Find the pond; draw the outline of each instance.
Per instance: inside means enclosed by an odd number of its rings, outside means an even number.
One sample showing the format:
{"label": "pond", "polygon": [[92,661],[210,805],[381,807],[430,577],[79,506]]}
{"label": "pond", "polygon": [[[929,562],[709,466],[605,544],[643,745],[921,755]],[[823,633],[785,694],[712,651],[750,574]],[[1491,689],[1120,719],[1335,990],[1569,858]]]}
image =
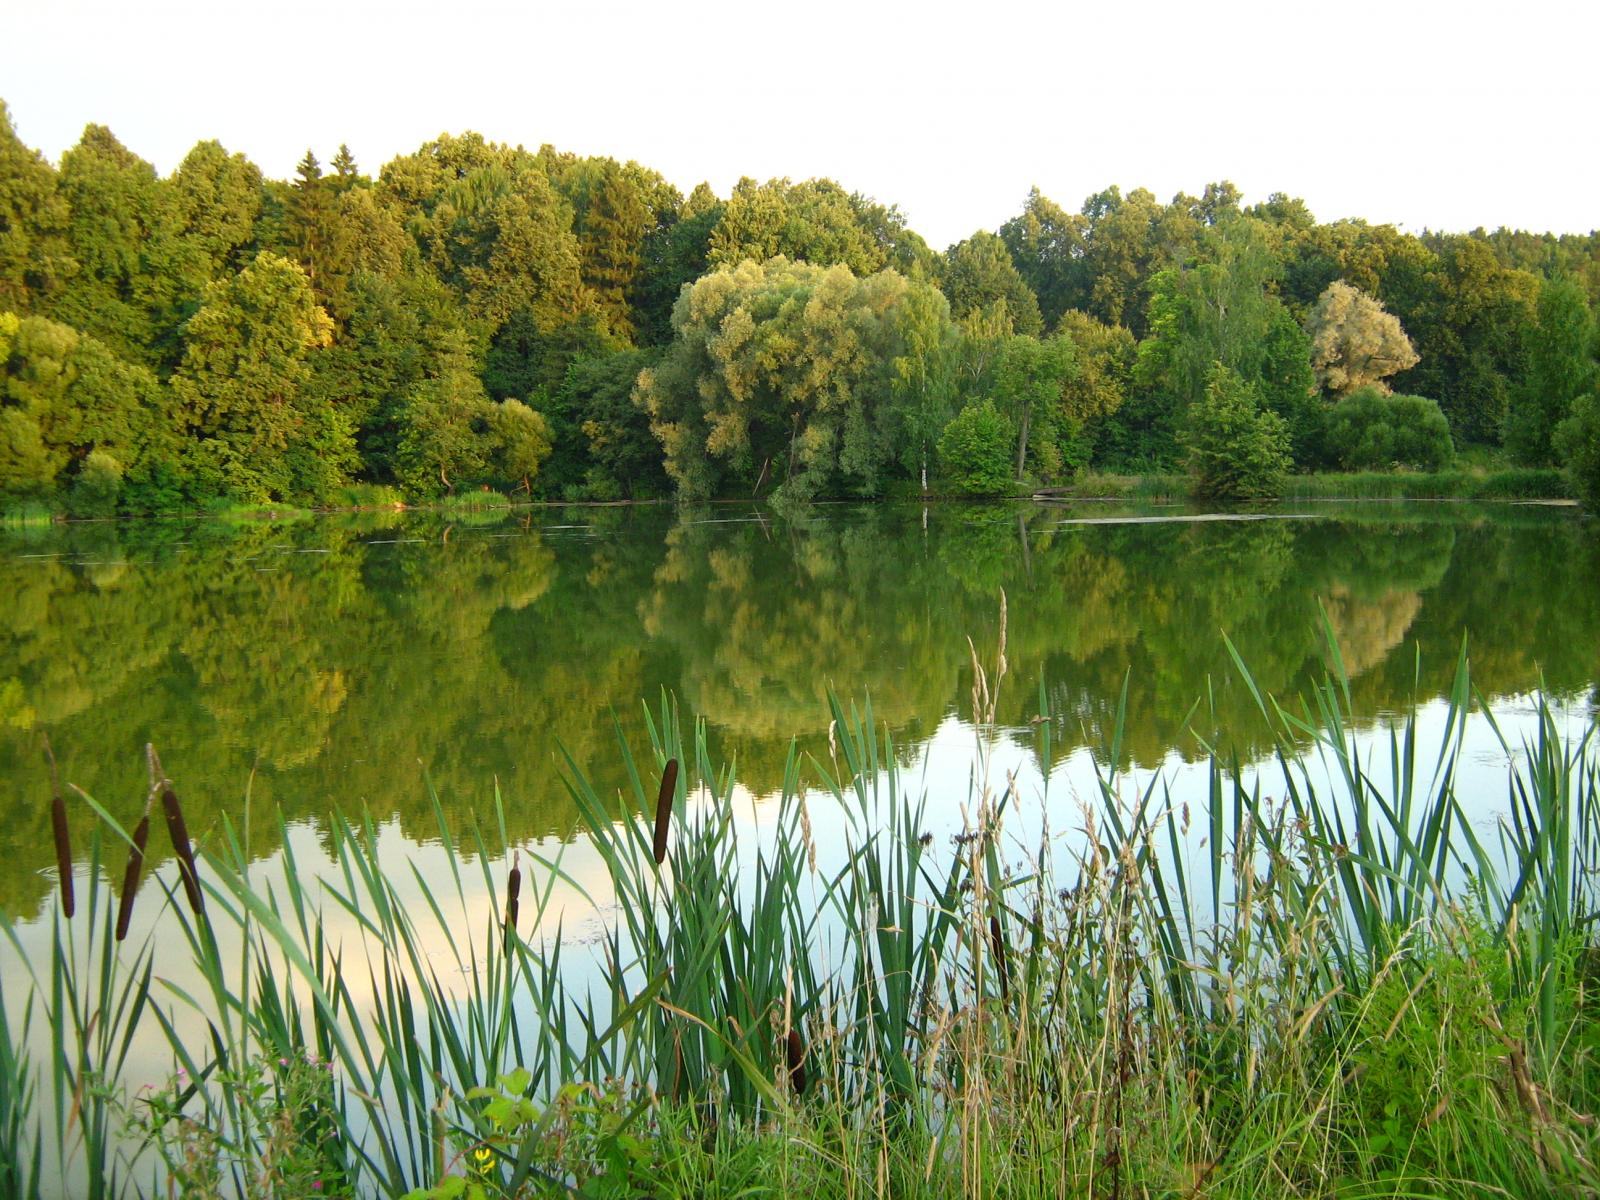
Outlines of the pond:
{"label": "pond", "polygon": [[[973,704],[973,646],[992,676],[1004,591],[1007,669],[994,717],[1017,765],[1035,772],[1102,749],[1126,685],[1123,769],[1177,768],[1202,756],[1199,737],[1226,737],[1247,761],[1267,746],[1255,702],[1229,657],[1225,633],[1264,691],[1291,698],[1322,678],[1328,662],[1321,612],[1338,642],[1358,717],[1373,724],[1446,693],[1465,637],[1475,685],[1490,703],[1514,714],[1543,686],[1580,727],[1594,706],[1600,659],[1600,535],[1571,508],[1524,505],[1302,504],[1219,521],[1183,509],[1079,504],[822,506],[788,521],[744,505],[542,509],[461,514],[377,513],[282,521],[83,524],[0,534],[0,849],[13,868],[0,875],[0,909],[24,925],[47,913],[55,875],[41,734],[48,734],[63,776],[131,826],[147,794],[144,744],[155,743],[203,843],[229,818],[256,858],[271,858],[286,826],[314,844],[333,812],[373,814],[402,856],[438,840],[433,794],[456,825],[493,823],[497,784],[513,844],[570,838],[579,822],[564,782],[563,748],[606,796],[623,785],[616,731],[644,744],[642,707],[668,693],[706,721],[714,761],[735,761],[741,785],[757,798],[780,787],[791,738],[808,754],[826,754],[830,689],[847,702],[868,700],[907,764],[921,763],[936,800],[943,771],[965,789]],[[1041,687],[1054,718],[1048,763],[1038,762]],[[74,845],[83,845],[94,814],[73,802]],[[151,861],[169,854],[157,835]]]}

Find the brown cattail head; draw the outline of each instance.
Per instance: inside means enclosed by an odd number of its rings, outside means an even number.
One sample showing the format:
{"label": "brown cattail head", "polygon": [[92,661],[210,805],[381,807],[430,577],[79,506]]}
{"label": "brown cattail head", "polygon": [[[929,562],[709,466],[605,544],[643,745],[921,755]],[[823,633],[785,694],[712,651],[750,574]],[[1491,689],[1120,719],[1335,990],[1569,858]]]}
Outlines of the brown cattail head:
{"label": "brown cattail head", "polygon": [[991,916],[989,923],[990,938],[995,960],[1002,1002],[1009,998],[1009,976],[1006,946],[1003,937],[1000,923],[997,916]]}
{"label": "brown cattail head", "polygon": [[786,1056],[790,1082],[796,1095],[804,1095],[808,1082],[805,1064],[806,1048],[800,1033],[792,1028],[786,1038]]}
{"label": "brown cattail head", "polygon": [[678,772],[678,760],[674,758],[668,760],[663,773],[655,813],[653,849],[654,861],[659,865],[664,862],[667,851],[668,835]]}
{"label": "brown cattail head", "polygon": [[515,930],[518,918],[520,886],[521,886],[520,857],[519,853],[514,853],[513,866],[508,874],[505,913],[505,924],[508,935]]}
{"label": "brown cattail head", "polygon": [[162,797],[168,830],[179,865],[180,875],[191,910],[197,915],[204,913],[204,903],[187,828],[177,795],[169,782],[162,781]]}
{"label": "brown cattail head", "polygon": [[47,736],[44,741],[44,752],[50,769],[52,792],[51,815],[61,897],[62,911],[67,919],[73,918],[75,910],[71,846],[64,798],[61,791],[57,765]]}
{"label": "brown cattail head", "polygon": [[139,886],[150,826],[149,804],[134,831],[120,899],[115,935],[117,942],[125,940],[128,930],[135,897]]}

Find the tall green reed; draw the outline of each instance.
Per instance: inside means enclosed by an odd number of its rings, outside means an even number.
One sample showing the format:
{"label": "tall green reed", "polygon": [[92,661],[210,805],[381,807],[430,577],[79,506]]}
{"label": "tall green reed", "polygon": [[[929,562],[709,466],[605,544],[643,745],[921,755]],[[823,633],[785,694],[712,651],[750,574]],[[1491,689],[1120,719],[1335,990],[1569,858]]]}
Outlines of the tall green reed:
{"label": "tall green reed", "polygon": [[[215,1133],[231,1188],[244,1195],[275,1134],[250,1086],[253,1065],[306,1058],[331,1066],[329,1179],[391,1197],[470,1171],[506,1193],[576,1185],[554,1149],[565,1084],[642,1087],[623,1126],[664,1105],[707,1125],[786,1127],[827,1162],[852,1163],[852,1147],[879,1146],[861,1185],[881,1190],[892,1173],[881,1148],[907,1135],[927,1143],[924,1180],[954,1180],[968,1195],[1029,1179],[1041,1191],[1130,1191],[1159,1159],[1218,1188],[1255,1170],[1374,1171],[1389,1143],[1364,1137],[1348,1115],[1368,1064],[1426,1011],[1472,1012],[1521,1102],[1497,1114],[1529,1125],[1521,1179],[1570,1180],[1592,1154],[1549,1096],[1586,1015],[1569,1003],[1595,907],[1597,764],[1592,731],[1564,740],[1550,702],[1540,699],[1536,735],[1507,750],[1508,809],[1495,838],[1476,833],[1458,792],[1465,725],[1477,700],[1462,651],[1437,747],[1421,746],[1417,713],[1379,734],[1360,729],[1331,631],[1328,681],[1291,705],[1264,694],[1233,655],[1274,741],[1271,759],[1247,765],[1212,743],[1203,796],[1178,795],[1162,775],[1138,785],[1118,773],[1127,688],[1088,791],[1058,802],[995,775],[994,695],[1004,677],[1004,632],[987,670],[973,653],[975,755],[954,845],[935,842],[928,783],[907,785],[901,752],[871,711],[831,698],[827,757],[789,754],[779,795],[745,820],[734,766],[713,763],[703,720],[685,721],[669,696],[647,717],[648,749],[639,759],[617,729],[628,786],[608,799],[567,759],[567,785],[604,871],[608,905],[592,986],[579,982],[560,928],[544,937],[559,883],[577,890],[561,859],[508,846],[497,789],[495,831],[454,830],[434,796],[441,873],[386,861],[374,820],[331,819],[326,835],[335,875],[314,883],[282,828],[282,875],[264,873],[229,821],[198,834],[192,860],[145,889],[186,945],[201,986],[185,990],[156,964],[151,941],[117,949],[120,907],[103,882],[101,836],[92,840],[77,936],[57,910],[49,964],[35,964],[19,1026],[0,1024],[0,1136],[25,1190],[74,1163],[95,1196],[126,1193],[136,1167],[158,1180],[146,1147],[118,1141],[116,1114],[139,1107],[121,1076],[134,1032],[154,1021],[184,1076],[176,1101],[184,1120]],[[1448,954],[1506,962],[1505,979],[1474,974],[1441,993]],[[1043,764],[1057,723],[1042,686],[1034,732]],[[1484,1115],[1444,1096],[1429,1128]],[[1021,807],[1038,801],[1038,828],[1023,843]],[[96,805],[104,835],[137,844]],[[32,1029],[49,1032],[45,1055],[24,1052]],[[819,853],[816,825],[836,832]]]}

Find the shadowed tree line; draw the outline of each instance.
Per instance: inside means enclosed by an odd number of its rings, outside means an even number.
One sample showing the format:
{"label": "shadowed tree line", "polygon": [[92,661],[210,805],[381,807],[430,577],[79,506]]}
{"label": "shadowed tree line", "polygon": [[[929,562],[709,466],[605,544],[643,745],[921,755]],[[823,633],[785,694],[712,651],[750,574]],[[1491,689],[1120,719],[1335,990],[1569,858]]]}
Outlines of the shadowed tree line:
{"label": "shadowed tree line", "polygon": [[1196,717],[1196,732],[1229,735],[1248,756],[1264,746],[1251,697],[1238,686],[1219,633],[1228,632],[1266,690],[1294,695],[1323,672],[1319,603],[1338,636],[1360,712],[1393,711],[1410,700],[1414,652],[1420,649],[1427,695],[1446,689],[1464,629],[1469,632],[1475,681],[1490,695],[1548,686],[1561,694],[1587,691],[1600,668],[1600,621],[1590,600],[1600,582],[1600,551],[1567,514],[1525,509],[1515,518],[1401,519],[1391,510],[1334,519],[1185,524],[1072,524],[1073,509],[883,506],[782,520],[718,508],[573,510],[546,527],[502,514],[478,526],[394,513],[267,524],[80,525],[6,535],[0,542],[0,591],[13,599],[0,638],[0,775],[12,782],[0,844],[17,867],[0,887],[8,912],[30,911],[47,890],[51,850],[40,734],[49,733],[65,775],[130,823],[144,802],[144,743],[155,742],[196,827],[215,834],[225,813],[260,855],[276,847],[278,817],[323,824],[332,808],[393,813],[413,838],[436,836],[429,786],[451,811],[492,821],[493,780],[500,781],[513,838],[570,834],[576,820],[561,782],[557,738],[608,796],[622,784],[611,721],[640,733],[640,704],[669,688],[687,709],[707,714],[716,754],[736,758],[741,779],[759,793],[780,785],[790,737],[825,757],[828,690],[870,700],[909,756],[950,714],[971,718],[969,635],[988,653],[996,634],[999,589],[1009,596],[1008,661],[998,720],[1025,737],[1043,679],[1054,711],[1069,715],[1054,739],[1058,756],[1100,742],[1128,680],[1124,765],[1197,752],[1183,719],[1211,681],[1214,708]]}
{"label": "shadowed tree line", "polygon": [[245,155],[202,141],[165,177],[97,124],[54,165],[23,143],[0,105],[0,504],[39,503],[85,515],[176,510],[214,502],[344,505],[493,488],[533,497],[877,496],[938,488],[985,494],[1067,479],[1077,468],[1193,468],[1201,490],[1226,499],[1271,490],[1286,469],[1439,467],[1463,444],[1491,446],[1528,465],[1568,464],[1581,488],[1600,464],[1593,307],[1600,295],[1600,238],[1507,232],[1415,235],[1353,219],[1319,223],[1300,201],[1279,194],[1249,207],[1226,181],[1163,202],[1147,191],[1106,188],[1070,211],[1034,190],[1015,217],[936,253],[895,208],[826,180],[742,180],[723,198],[702,183],[687,195],[642,164],[444,135],[366,175],[345,145],[324,165],[309,150],[290,181],[268,179]]}

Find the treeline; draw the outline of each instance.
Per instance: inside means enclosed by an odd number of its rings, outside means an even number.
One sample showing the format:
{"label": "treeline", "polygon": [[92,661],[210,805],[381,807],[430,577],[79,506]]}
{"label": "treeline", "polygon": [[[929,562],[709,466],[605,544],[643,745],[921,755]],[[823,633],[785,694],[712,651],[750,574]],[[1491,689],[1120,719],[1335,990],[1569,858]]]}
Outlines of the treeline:
{"label": "treeline", "polygon": [[688,197],[641,165],[444,136],[366,176],[343,145],[325,169],[309,151],[291,182],[269,180],[244,156],[203,141],[165,178],[97,125],[54,166],[20,141],[0,104],[0,494],[85,512],[156,511],[217,501],[333,504],[491,488],[545,498],[880,495],[942,487],[982,494],[1065,479],[1082,466],[1133,471],[1187,465],[1218,496],[1269,492],[1284,470],[1443,465],[1461,444],[1495,447],[1524,465],[1566,464],[1600,493],[1594,309],[1600,298],[1600,235],[1410,234],[1353,220],[1319,225],[1301,202],[1281,195],[1247,208],[1227,182],[1162,203],[1146,191],[1104,190],[1071,213],[1035,191],[1015,219],[935,253],[895,209],[826,181],[743,180],[723,199],[702,183]]}

